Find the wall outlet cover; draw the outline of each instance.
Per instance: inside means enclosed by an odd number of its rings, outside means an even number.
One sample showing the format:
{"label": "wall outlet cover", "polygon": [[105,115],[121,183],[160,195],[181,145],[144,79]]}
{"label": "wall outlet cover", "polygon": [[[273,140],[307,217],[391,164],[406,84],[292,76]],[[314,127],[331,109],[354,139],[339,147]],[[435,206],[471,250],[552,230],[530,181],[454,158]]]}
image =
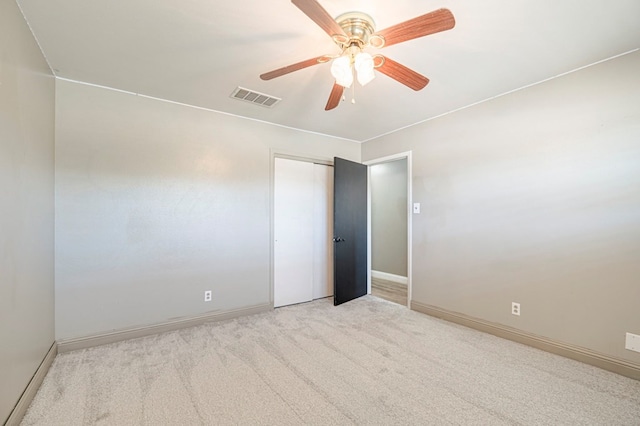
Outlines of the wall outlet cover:
{"label": "wall outlet cover", "polygon": [[520,303],[514,302],[512,302],[512,309],[511,313],[514,315],[520,316],[520,311],[521,313],[520,307]]}

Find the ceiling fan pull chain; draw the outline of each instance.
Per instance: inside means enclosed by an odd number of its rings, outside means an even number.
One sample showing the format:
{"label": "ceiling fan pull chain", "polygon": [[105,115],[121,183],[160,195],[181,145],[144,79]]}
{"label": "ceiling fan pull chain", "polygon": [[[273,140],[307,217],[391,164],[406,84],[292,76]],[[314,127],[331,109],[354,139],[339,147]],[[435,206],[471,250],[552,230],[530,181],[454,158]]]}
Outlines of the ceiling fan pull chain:
{"label": "ceiling fan pull chain", "polygon": [[[352,98],[351,103],[354,104],[355,104],[355,87],[356,85],[354,80],[354,83],[352,85]],[[353,67],[352,68],[352,73],[356,74],[355,73],[355,71]]]}

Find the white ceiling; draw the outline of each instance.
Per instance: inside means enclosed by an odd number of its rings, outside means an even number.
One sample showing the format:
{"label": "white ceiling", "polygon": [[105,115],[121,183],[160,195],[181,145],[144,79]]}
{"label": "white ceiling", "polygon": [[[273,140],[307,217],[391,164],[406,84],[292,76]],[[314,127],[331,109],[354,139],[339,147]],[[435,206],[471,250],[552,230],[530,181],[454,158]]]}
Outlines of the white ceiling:
{"label": "white ceiling", "polygon": [[[317,65],[270,81],[261,81],[259,75],[270,70],[338,50],[331,38],[288,0],[17,0],[55,74],[62,78],[104,86],[210,109],[299,129],[357,141],[364,141],[495,96],[637,49],[640,45],[640,1],[636,0],[439,0],[320,0],[320,4],[334,17],[348,11],[360,11],[370,14],[381,29],[442,7],[450,9],[457,20],[454,29],[385,48],[380,52],[428,77],[432,81],[424,90],[416,92],[381,74],[365,87],[355,86],[355,105],[349,102],[350,96],[334,110],[326,112],[324,108],[333,83],[328,64]],[[231,99],[230,95],[237,85],[284,99],[272,109]]]}

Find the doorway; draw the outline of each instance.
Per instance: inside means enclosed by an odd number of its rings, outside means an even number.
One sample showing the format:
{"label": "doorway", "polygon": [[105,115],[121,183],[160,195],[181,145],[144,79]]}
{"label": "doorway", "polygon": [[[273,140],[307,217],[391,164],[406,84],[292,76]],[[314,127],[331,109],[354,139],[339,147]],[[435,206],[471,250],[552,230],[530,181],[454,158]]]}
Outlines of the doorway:
{"label": "doorway", "polygon": [[411,153],[407,152],[366,162],[369,167],[369,243],[370,287],[372,295],[410,307],[411,291],[410,279],[411,273]]}
{"label": "doorway", "polygon": [[[372,265],[371,176],[371,166],[399,160],[405,167],[406,183],[405,190],[406,232],[398,231],[407,237],[401,245],[406,270],[378,277],[382,271],[373,270],[374,279],[402,278],[406,293],[404,304],[409,306],[411,298],[411,217],[408,210],[411,200],[411,152],[369,161],[363,165],[334,157],[334,162],[340,161],[340,165],[351,163],[362,168],[363,177],[356,179],[342,177],[340,182],[353,184],[361,179],[364,184],[358,192],[364,194],[364,204],[357,208],[351,195],[333,204],[334,186],[333,162],[326,161],[314,164],[314,160],[303,159],[275,154],[273,158],[272,251],[272,300],[275,307],[304,302],[339,294],[335,289],[345,289],[360,282],[362,288],[345,300],[349,300],[371,292]],[[333,215],[336,205],[345,210],[349,216],[357,210],[364,213],[356,222],[364,225],[361,237],[353,226],[334,237],[333,220],[338,215]],[[347,264],[335,261],[333,256],[338,243],[346,248],[346,242],[355,242],[354,253],[362,253],[363,257],[349,258]],[[340,265],[360,271],[353,276],[336,283],[335,268]],[[318,186],[318,175],[327,180]],[[320,198],[308,197],[320,193]],[[362,275],[362,279],[353,278]]]}

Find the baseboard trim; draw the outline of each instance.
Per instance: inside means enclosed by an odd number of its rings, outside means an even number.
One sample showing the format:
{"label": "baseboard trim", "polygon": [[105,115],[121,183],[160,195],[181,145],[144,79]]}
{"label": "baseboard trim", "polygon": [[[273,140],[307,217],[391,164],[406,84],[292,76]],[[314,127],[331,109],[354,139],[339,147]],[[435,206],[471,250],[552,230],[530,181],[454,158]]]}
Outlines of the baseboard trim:
{"label": "baseboard trim", "polygon": [[22,420],[41,385],[58,352],[57,342],[54,342],[51,346],[26,388],[20,397],[16,405],[7,419],[5,425],[8,426],[18,426]]}
{"label": "baseboard trim", "polygon": [[465,326],[503,338],[540,349],[558,355],[575,360],[607,370],[633,379],[640,380],[640,365],[606,355],[584,348],[567,344],[529,333],[506,326],[494,323],[418,302],[412,301],[411,306],[412,310]]}
{"label": "baseboard trim", "polygon": [[371,277],[374,278],[382,279],[388,281],[394,282],[407,285],[408,281],[408,278],[406,277],[393,274],[374,270],[371,270]]}
{"label": "baseboard trim", "polygon": [[218,312],[212,312],[196,316],[181,318],[157,324],[120,330],[77,338],[62,340],[58,341],[58,352],[61,353],[88,348],[161,333],[199,325],[207,323],[231,319],[239,317],[261,313],[269,311],[273,309],[273,305],[269,303]]}

